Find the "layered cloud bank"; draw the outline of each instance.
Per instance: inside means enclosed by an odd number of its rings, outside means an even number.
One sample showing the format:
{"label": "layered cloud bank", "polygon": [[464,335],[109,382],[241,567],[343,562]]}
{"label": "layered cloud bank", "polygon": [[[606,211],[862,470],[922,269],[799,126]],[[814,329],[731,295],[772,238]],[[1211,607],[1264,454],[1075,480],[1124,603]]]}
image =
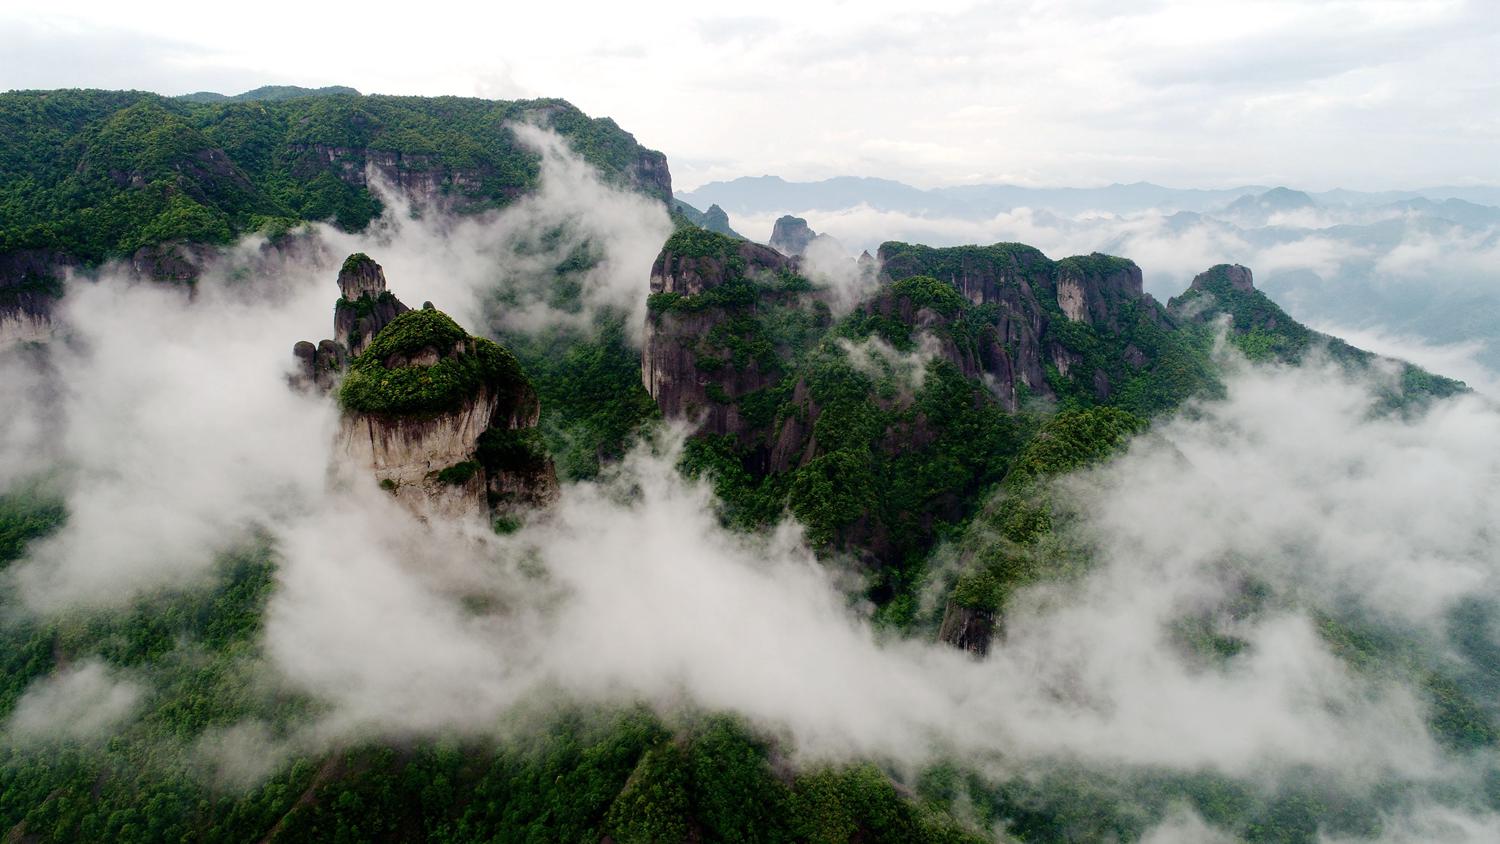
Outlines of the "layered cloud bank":
{"label": "layered cloud bank", "polygon": [[[1277,767],[1310,766],[1348,777],[1436,776],[1445,765],[1423,726],[1423,705],[1404,684],[1360,676],[1335,657],[1317,631],[1316,613],[1355,603],[1385,622],[1442,639],[1446,615],[1466,599],[1490,600],[1497,552],[1489,527],[1497,518],[1500,416],[1476,398],[1454,401],[1417,420],[1370,420],[1371,394],[1327,370],[1247,371],[1233,382],[1228,399],[1161,426],[1114,464],[1064,483],[1098,561],[1083,581],[1033,590],[1013,611],[1006,640],[982,663],[932,643],[882,640],[790,528],[765,538],[728,534],[718,525],[707,490],[676,475],[670,441],[636,453],[607,482],[569,487],[550,520],[503,541],[412,548],[393,528],[377,531],[368,510],[341,509],[336,531],[314,521],[288,536],[285,587],[273,600],[268,640],[273,657],[350,719],[416,730],[444,721],[481,725],[524,696],[546,688],[585,698],[697,705],[736,711],[792,736],[805,754],[891,757],[915,763],[943,751],[984,759],[1072,757],[1099,763],[1218,769],[1240,775]],[[1172,640],[1173,624],[1205,614],[1246,646],[1223,666],[1208,668]],[[1232,618],[1226,609],[1250,581],[1263,582],[1275,597],[1260,614]],[[464,613],[463,596],[485,596],[495,614]]]}

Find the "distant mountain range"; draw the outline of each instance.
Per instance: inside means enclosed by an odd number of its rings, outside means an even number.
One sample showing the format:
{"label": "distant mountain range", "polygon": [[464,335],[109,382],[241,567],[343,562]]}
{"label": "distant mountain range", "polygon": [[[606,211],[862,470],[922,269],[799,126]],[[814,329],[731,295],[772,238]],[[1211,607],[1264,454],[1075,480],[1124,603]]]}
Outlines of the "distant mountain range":
{"label": "distant mountain range", "polygon": [[[1080,213],[1097,209],[1121,213],[1154,209],[1174,211],[1205,211],[1220,208],[1243,197],[1266,194],[1272,186],[1250,185],[1224,189],[1181,189],[1140,182],[1093,188],[1037,188],[1003,184],[971,185],[923,189],[892,180],[863,177],[838,177],[812,182],[790,182],[774,175],[713,182],[675,196],[697,208],[717,204],[731,214],[764,214],[789,211],[831,210],[866,205],[878,210],[926,215],[985,216],[1019,207],[1046,208],[1058,213]],[[1500,206],[1500,186],[1441,186],[1414,190],[1367,192],[1338,189],[1314,193],[1276,189],[1308,198],[1321,205],[1368,207],[1422,199],[1438,202],[1455,200],[1482,205]]]}

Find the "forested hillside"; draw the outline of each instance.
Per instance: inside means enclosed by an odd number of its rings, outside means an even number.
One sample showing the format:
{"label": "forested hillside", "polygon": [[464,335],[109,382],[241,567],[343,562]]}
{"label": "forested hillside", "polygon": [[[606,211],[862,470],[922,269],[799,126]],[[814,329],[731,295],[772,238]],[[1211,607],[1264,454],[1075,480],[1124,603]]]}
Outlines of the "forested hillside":
{"label": "forested hillside", "polygon": [[495,101],[473,99],[370,96],[336,92],[273,99],[221,100],[173,99],[142,92],[67,90],[0,94],[0,267],[7,253],[42,249],[90,264],[170,241],[222,244],[251,231],[282,231],[298,221],[334,221],[344,229],[360,229],[381,211],[380,201],[367,184],[367,168],[416,197],[470,212],[505,206],[536,185],[539,157],[519,144],[506,124],[533,121],[557,130],[578,153],[612,179],[668,201],[671,187],[664,157],[641,147],[610,119],[591,119],[563,100]]}
{"label": "forested hillside", "polygon": [[[607,119],[591,119],[564,102],[364,96],[345,90],[263,89],[234,98],[95,91],[9,92],[0,102],[0,303],[56,318],[0,350],[14,422],[0,428],[0,830],[13,841],[589,841],[884,842],[1399,839],[1415,818],[1500,815],[1499,613],[1482,575],[1494,551],[1487,448],[1492,411],[1453,380],[1363,351],[1297,323],[1236,264],[1210,266],[1166,304],[1146,293],[1135,261],[1101,253],[1060,258],[1016,242],[941,248],[887,241],[876,259],[828,266],[734,236],[721,209],[671,208],[667,162]],[[526,120],[552,128],[572,151],[537,152],[508,128]],[[192,285],[163,282],[156,248],[186,251]],[[416,215],[386,217],[371,176],[386,179]],[[1449,566],[1461,588],[1432,588],[1425,566]],[[300,222],[333,223],[302,230],[306,251],[276,245]],[[1413,513],[1407,485],[1443,516]]]}

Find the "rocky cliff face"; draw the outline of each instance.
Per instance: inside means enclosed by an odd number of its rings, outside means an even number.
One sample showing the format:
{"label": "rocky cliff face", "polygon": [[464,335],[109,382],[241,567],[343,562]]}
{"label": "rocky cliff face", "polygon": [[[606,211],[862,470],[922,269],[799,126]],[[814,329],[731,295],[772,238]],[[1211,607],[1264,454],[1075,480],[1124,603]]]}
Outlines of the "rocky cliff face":
{"label": "rocky cliff face", "polygon": [[346,345],[350,356],[357,356],[365,350],[378,332],[400,314],[411,310],[386,289],[386,278],[380,265],[362,253],[356,253],[344,261],[338,279],[341,296],[335,307],[335,336]]}
{"label": "rocky cliff face", "polygon": [[400,314],[411,310],[387,290],[387,283],[381,266],[364,253],[355,253],[344,261],[337,279],[341,295],[335,304],[334,321],[335,339],[325,339],[315,345],[309,341],[299,341],[292,350],[299,366],[293,377],[294,385],[304,389],[330,390],[336,385],[350,359],[362,353],[380,330]]}
{"label": "rocky cliff face", "polygon": [[727,213],[718,204],[713,204],[704,212],[703,227],[711,231],[734,237],[740,237],[731,227]]}
{"label": "rocky cliff face", "polygon": [[992,610],[964,607],[951,600],[947,604],[938,634],[939,640],[979,657],[986,655],[993,639],[996,626],[996,612]]}
{"label": "rocky cliff face", "polygon": [[[1132,261],[1098,254],[1051,261],[1036,249],[1016,244],[938,249],[890,242],[881,247],[879,257],[885,279],[895,280],[924,274],[946,282],[991,316],[977,358],[978,372],[970,361],[958,361],[968,374],[977,374],[989,381],[1007,409],[1015,410],[1026,394],[1056,398],[1059,389],[1080,390],[1102,401],[1126,381],[1156,361],[1131,340],[1135,334],[1173,326],[1167,310],[1143,291],[1141,271]],[[1122,341],[1119,355],[1102,360],[1088,354],[1097,339]]]}
{"label": "rocky cliff face", "polygon": [[347,258],[337,279],[341,294],[335,313],[336,333],[348,338],[353,349],[336,340],[302,341],[293,348],[299,366],[292,382],[303,389],[336,390],[344,411],[335,448],[350,480],[372,479],[422,518],[510,517],[521,508],[547,504],[557,493],[557,479],[534,428],[541,412],[536,394],[512,354],[491,341],[471,335],[431,305],[414,312],[390,295],[381,266],[363,253]]}
{"label": "rocky cliff face", "polygon": [[797,275],[796,262],[765,246],[698,229],[687,229],[671,237],[653,265],[642,359],[642,381],[668,418],[703,419],[703,431],[746,438],[760,425],[746,417],[738,399],[769,387],[782,376],[788,348],[762,332],[756,315],[777,311],[804,313],[810,320],[827,320],[826,304],[819,309],[804,280]]}
{"label": "rocky cliff face", "polygon": [[806,219],[787,215],[775,220],[769,245],[786,256],[793,257],[802,255],[817,235],[810,229]]}
{"label": "rocky cliff face", "polygon": [[1235,335],[1255,334],[1265,337],[1278,337],[1283,341],[1281,351],[1298,353],[1317,337],[1321,337],[1298,323],[1255,287],[1251,270],[1241,265],[1220,264],[1196,275],[1187,290],[1169,300],[1168,309],[1178,321],[1189,323],[1207,323],[1223,317],[1227,318],[1229,331]]}
{"label": "rocky cliff face", "polygon": [[667,160],[664,154],[655,150],[638,149],[637,153],[626,168],[627,177],[634,187],[642,192],[660,199],[669,204],[672,194],[671,178]]}
{"label": "rocky cliff face", "polygon": [[[684,230],[671,239],[654,266],[642,366],[645,384],[666,417],[700,421],[720,463],[730,461],[756,491],[747,496],[777,495],[807,525],[814,540],[852,553],[877,570],[899,568],[942,524],[962,521],[976,489],[994,481],[995,466],[1005,464],[1006,414],[1017,412],[1030,396],[1093,404],[1124,390],[1135,400],[1151,394],[1150,380],[1164,359],[1159,335],[1174,325],[1165,310],[1142,290],[1140,269],[1127,260],[1095,255],[1052,261],[1032,248],[1015,245],[939,249],[890,243],[881,248],[882,285],[837,323],[830,318],[826,295],[799,274],[799,260],[700,230]],[[979,638],[979,619],[953,623]]]}
{"label": "rocky cliff face", "polygon": [[52,329],[51,309],[63,290],[62,276],[76,263],[59,253],[47,250],[22,250],[0,256],[0,350],[21,343],[45,341],[50,338]]}
{"label": "rocky cliff face", "polygon": [[348,463],[369,473],[383,487],[415,513],[446,518],[462,518],[482,515],[488,511],[486,479],[474,460],[480,436],[488,430],[499,408],[499,397],[482,388],[452,410],[428,416],[379,415],[354,412],[345,414],[341,421],[337,451]]}
{"label": "rocky cliff face", "polygon": [[348,465],[360,468],[419,516],[453,518],[493,515],[511,517],[520,507],[546,504],[557,494],[556,477],[534,431],[541,410],[535,393],[512,354],[491,341],[469,335],[438,310],[426,309],[400,314],[379,332],[368,348],[353,359],[338,394],[344,412],[336,448]]}
{"label": "rocky cliff face", "polygon": [[[316,143],[292,143],[287,148],[295,177],[312,180],[326,171],[354,188],[367,188],[372,178],[397,189],[404,195],[420,203],[457,213],[468,213],[493,207],[497,198],[490,189],[497,182],[504,182],[508,176],[489,166],[465,167],[445,163],[440,156],[367,147]],[[664,153],[635,146],[628,159],[620,163],[619,176],[633,189],[669,203],[672,193],[669,165]],[[553,126],[559,121],[576,124],[581,116],[571,106],[555,103],[545,103],[520,110],[515,119]],[[499,199],[508,203],[527,192],[522,184],[512,184],[501,188]],[[614,132],[621,131],[611,122]]]}
{"label": "rocky cliff face", "polygon": [[1379,364],[1386,370],[1398,373],[1400,378],[1381,387],[1381,402],[1392,408],[1424,403],[1432,398],[1456,394],[1467,389],[1462,382],[1436,375],[1403,361],[1383,358],[1300,324],[1254,285],[1252,271],[1240,265],[1219,264],[1196,276],[1187,290],[1170,300],[1167,307],[1180,325],[1223,325],[1231,342],[1250,359],[1273,359],[1295,364],[1311,351],[1318,351],[1351,372],[1366,373],[1370,367]]}
{"label": "rocky cliff face", "polygon": [[0,254],[0,340],[21,341],[42,337],[62,285],[40,286],[36,278],[64,279],[72,267],[92,268],[117,260],[145,278],[188,283],[232,241],[262,228],[269,221],[331,221],[347,231],[363,229],[382,208],[368,187],[373,179],[418,202],[456,213],[483,213],[509,204],[538,187],[538,158],[507,127],[514,123],[533,123],[554,129],[610,183],[669,203],[672,185],[665,155],[644,148],[609,118],[592,119],[561,99],[504,102],[469,98],[365,97],[353,92],[317,92],[320,96],[169,99],[145,92],[75,91],[13,91],[3,94],[8,155],[0,156],[0,186],[6,186]]}
{"label": "rocky cliff face", "polygon": [[[1007,410],[1016,411],[1027,395],[1057,398],[1059,388],[1077,389],[1100,400],[1154,361],[1152,355],[1128,341],[1141,328],[1168,329],[1173,323],[1166,310],[1143,290],[1141,272],[1132,261],[1095,254],[1053,262],[1033,248],[1013,244],[942,249],[888,242],[879,250],[885,285],[855,308],[854,319],[900,323],[933,340],[929,348],[968,377],[984,380]],[[819,300],[817,291],[787,292],[773,284],[743,286],[744,279],[770,279],[798,272],[797,261],[750,242],[713,241],[712,250],[675,237],[657,258],[651,277],[652,302],[643,354],[643,381],[668,418],[707,413],[707,432],[743,436],[749,432],[733,400],[769,386],[781,369],[762,355],[733,368],[723,364],[729,357],[705,351],[701,339],[728,333],[728,325],[755,308]],[[922,287],[903,288],[894,281],[928,276],[957,291],[974,309],[933,308]],[[1119,360],[1090,360],[1097,338],[1122,340]],[[777,229],[785,233],[806,232],[805,221],[795,221]]]}

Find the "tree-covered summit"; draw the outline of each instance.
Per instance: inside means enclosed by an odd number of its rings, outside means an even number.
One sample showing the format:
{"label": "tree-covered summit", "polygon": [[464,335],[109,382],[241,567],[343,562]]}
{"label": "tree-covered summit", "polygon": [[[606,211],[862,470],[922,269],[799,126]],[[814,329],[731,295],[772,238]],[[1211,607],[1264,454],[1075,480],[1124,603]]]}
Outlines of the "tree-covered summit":
{"label": "tree-covered summit", "polygon": [[346,410],[379,415],[433,414],[456,410],[483,389],[502,396],[518,395],[530,385],[513,354],[489,339],[471,336],[447,315],[433,308],[403,312],[383,328],[365,351],[353,359],[338,396]]}
{"label": "tree-covered summit", "polygon": [[203,91],[180,95],[174,98],[183,101],[201,103],[264,101],[274,101],[313,96],[346,95],[361,96],[359,90],[346,86],[328,86],[317,88],[309,88],[292,85],[266,85],[235,95],[227,95],[215,92]]}
{"label": "tree-covered summit", "polygon": [[520,143],[509,126],[528,121],[555,130],[608,180],[668,202],[671,184],[663,155],[646,149],[609,118],[593,119],[561,99],[498,101],[457,97],[367,96],[342,92],[290,97],[170,98],[139,91],[55,90],[0,93],[0,255],[21,250],[45,250],[88,263],[129,255],[141,247],[172,241],[222,244],[247,231],[280,229],[300,221],[332,221],[345,230],[361,229],[382,210],[367,181],[367,169],[463,213],[503,207],[536,186],[540,157]]}

